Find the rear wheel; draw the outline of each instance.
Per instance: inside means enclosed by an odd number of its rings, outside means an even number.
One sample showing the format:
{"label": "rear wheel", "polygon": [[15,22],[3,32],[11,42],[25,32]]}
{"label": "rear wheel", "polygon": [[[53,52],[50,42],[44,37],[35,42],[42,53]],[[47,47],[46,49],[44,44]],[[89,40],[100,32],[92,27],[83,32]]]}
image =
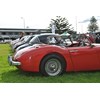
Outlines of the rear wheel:
{"label": "rear wheel", "polygon": [[62,73],[63,73],[65,66],[65,62],[63,58],[57,55],[53,54],[51,55],[49,55],[45,57],[42,61],[40,66],[40,70],[43,75],[50,76],[56,76],[61,74]]}

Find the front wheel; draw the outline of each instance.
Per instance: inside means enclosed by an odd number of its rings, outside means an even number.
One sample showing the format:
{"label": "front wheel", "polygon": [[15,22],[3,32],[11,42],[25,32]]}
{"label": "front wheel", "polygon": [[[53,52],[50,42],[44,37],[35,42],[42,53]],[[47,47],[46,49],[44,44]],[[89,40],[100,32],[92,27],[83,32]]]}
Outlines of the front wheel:
{"label": "front wheel", "polygon": [[63,58],[57,55],[49,55],[45,57],[42,61],[40,66],[40,70],[43,75],[50,76],[56,76],[61,74],[62,73],[63,73],[65,67],[65,63]]}

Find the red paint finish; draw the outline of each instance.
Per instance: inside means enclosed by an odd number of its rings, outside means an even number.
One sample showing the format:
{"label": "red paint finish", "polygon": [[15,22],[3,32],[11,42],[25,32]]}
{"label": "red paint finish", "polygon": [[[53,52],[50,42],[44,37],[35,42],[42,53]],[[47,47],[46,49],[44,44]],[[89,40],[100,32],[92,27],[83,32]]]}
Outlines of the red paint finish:
{"label": "red paint finish", "polygon": [[96,52],[96,47],[90,48],[90,46],[86,46],[88,47],[73,48],[69,48],[69,50],[71,57],[75,72],[76,71],[80,71],[91,70],[95,70],[100,69],[100,63],[98,57],[97,50]]}
{"label": "red paint finish", "polygon": [[39,72],[39,67],[42,59],[47,55],[52,53],[56,54],[55,53],[60,55],[65,59],[66,63],[66,71],[81,71],[96,70],[100,70],[100,45],[95,45],[94,43],[94,47],[87,46],[81,47],[65,47],[61,46],[47,45],[38,45],[30,48],[26,48],[19,51],[15,54],[14,59],[20,62],[21,62],[21,66],[17,66],[21,69],[25,71]]}

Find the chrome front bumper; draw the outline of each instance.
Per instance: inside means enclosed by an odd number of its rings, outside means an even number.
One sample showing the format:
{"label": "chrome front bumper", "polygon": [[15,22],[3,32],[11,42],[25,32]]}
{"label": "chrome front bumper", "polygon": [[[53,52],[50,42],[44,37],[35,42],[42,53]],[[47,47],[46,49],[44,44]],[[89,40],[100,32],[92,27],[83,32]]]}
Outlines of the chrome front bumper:
{"label": "chrome front bumper", "polygon": [[15,61],[13,61],[12,56],[8,56],[8,61],[10,66],[11,65],[17,66],[21,65],[21,62]]}

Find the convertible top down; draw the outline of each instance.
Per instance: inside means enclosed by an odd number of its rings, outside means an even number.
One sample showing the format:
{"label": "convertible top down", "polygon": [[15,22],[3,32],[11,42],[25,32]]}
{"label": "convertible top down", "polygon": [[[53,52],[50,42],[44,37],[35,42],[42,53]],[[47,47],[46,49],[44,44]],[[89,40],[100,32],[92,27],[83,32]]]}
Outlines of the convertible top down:
{"label": "convertible top down", "polygon": [[71,46],[67,45],[66,45],[62,43],[56,45],[51,41],[52,37],[50,37],[49,39],[48,37],[49,44],[36,44],[30,47],[26,47],[26,48],[20,50],[13,55],[8,57],[8,60],[11,66],[12,65],[18,66],[16,67],[25,71],[37,72],[41,72],[43,75],[54,76],[59,75],[65,71],[67,72],[70,71],[87,71],[96,70],[100,70],[100,44],[96,44],[94,43],[92,44],[88,42],[83,40],[81,42],[83,43],[79,43],[74,45],[71,44]]}

